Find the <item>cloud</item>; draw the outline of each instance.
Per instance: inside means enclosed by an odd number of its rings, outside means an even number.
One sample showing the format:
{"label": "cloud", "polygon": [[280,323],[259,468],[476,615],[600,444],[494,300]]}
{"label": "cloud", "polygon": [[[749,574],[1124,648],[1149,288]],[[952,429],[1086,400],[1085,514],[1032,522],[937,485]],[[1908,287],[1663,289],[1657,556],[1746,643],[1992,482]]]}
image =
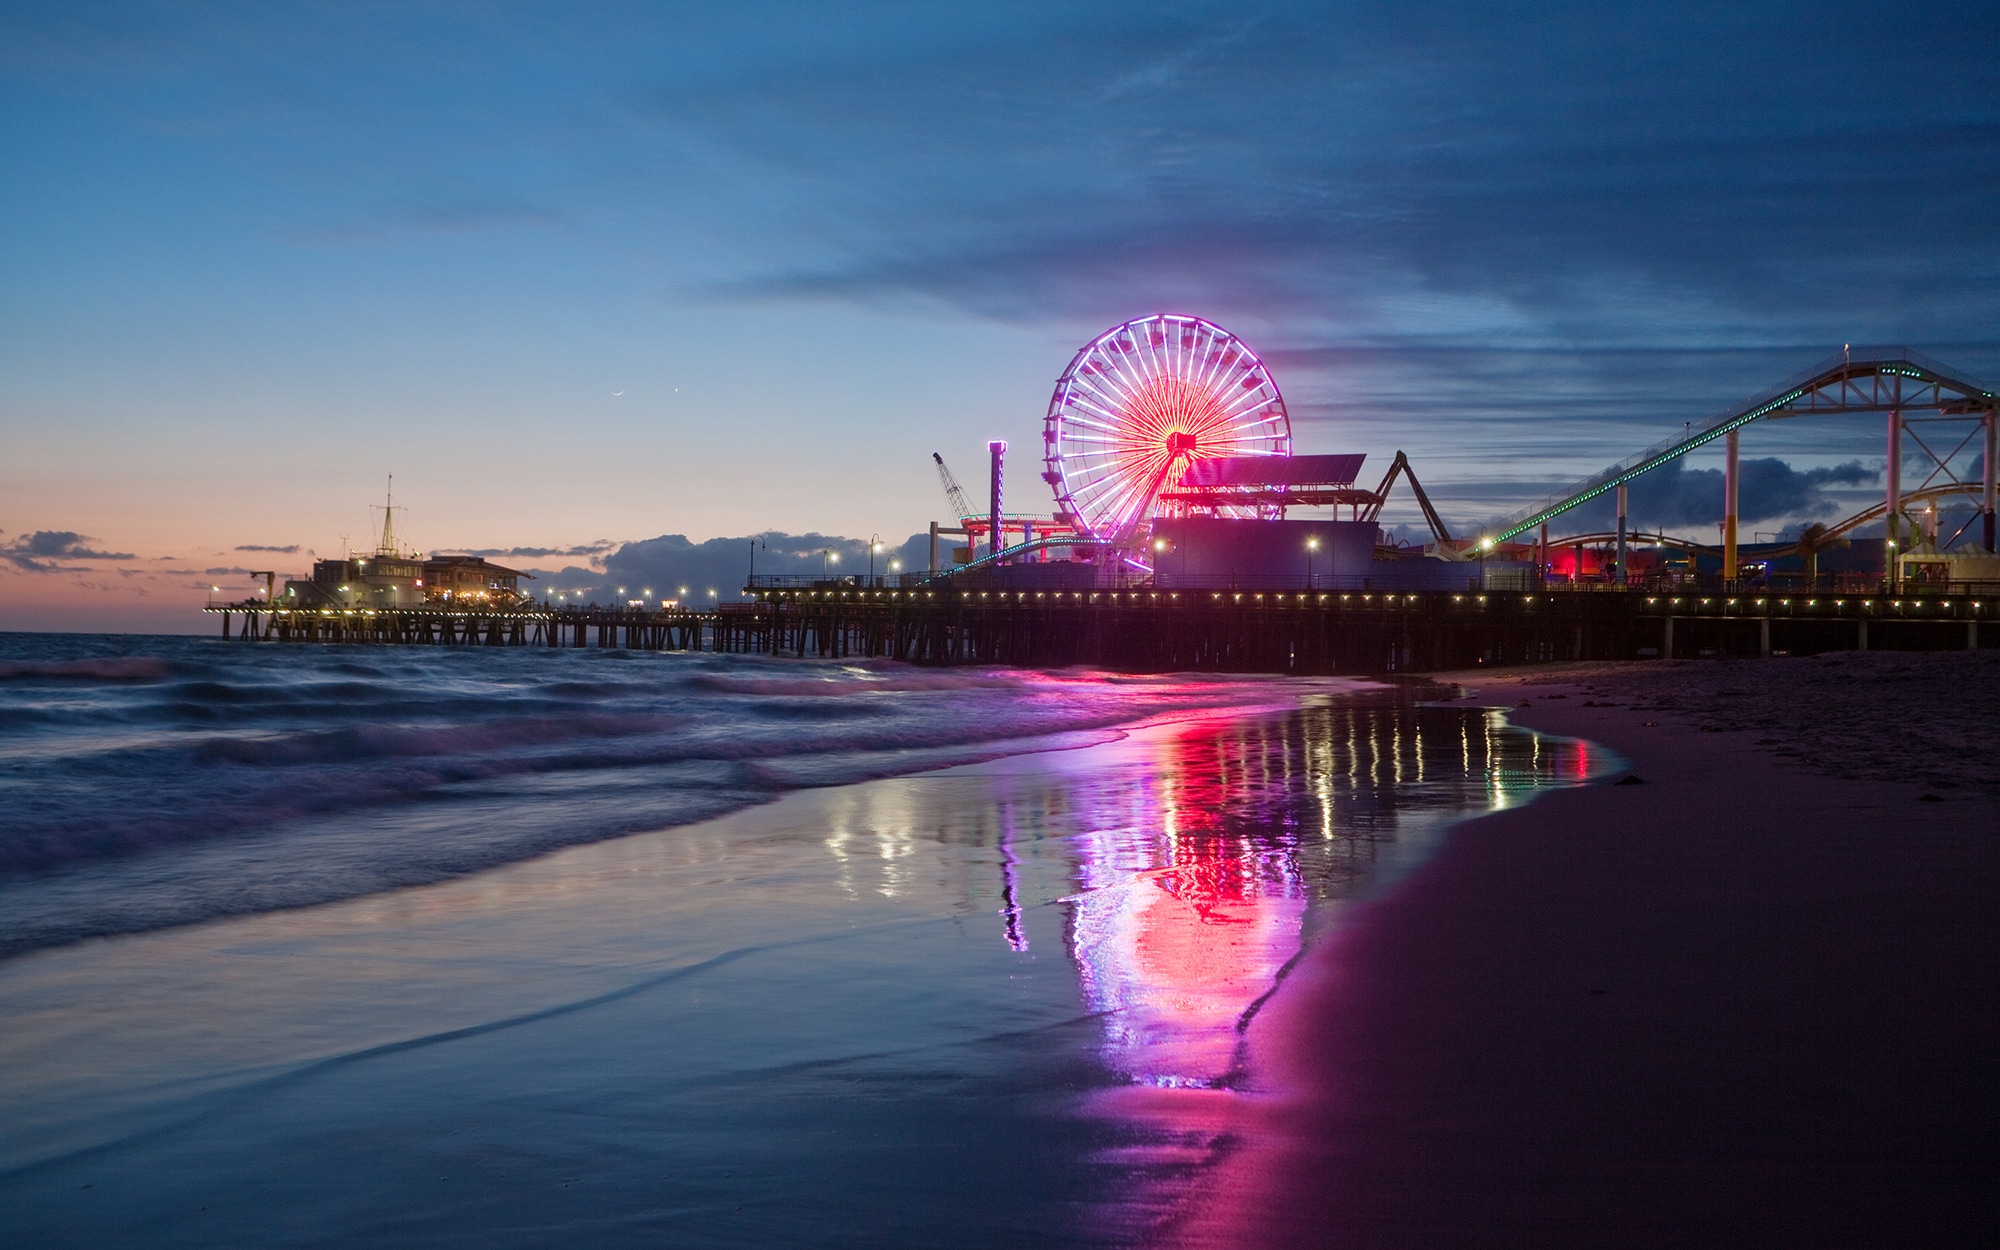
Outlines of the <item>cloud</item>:
{"label": "cloud", "polygon": [[[1840,501],[1827,492],[1829,487],[1870,485],[1881,480],[1882,468],[1854,460],[1832,466],[1797,470],[1778,458],[1743,459],[1739,466],[1739,523],[1823,518],[1842,510]],[[1652,530],[1693,527],[1712,528],[1723,518],[1724,477],[1722,469],[1688,469],[1684,460],[1674,460],[1634,480],[1629,487],[1628,519],[1632,525]],[[1615,496],[1608,494],[1567,514],[1558,524],[1567,530],[1615,528]]]}
{"label": "cloud", "polygon": [[36,531],[17,537],[11,545],[0,549],[0,557],[25,570],[39,572],[80,571],[75,568],[65,568],[56,562],[62,560],[131,560],[139,558],[132,553],[122,553],[94,550],[84,545],[89,539],[73,531]]}
{"label": "cloud", "polygon": [[[828,570],[838,575],[867,574],[870,560],[869,540],[812,533],[797,535],[773,531],[754,536],[717,538],[698,543],[678,534],[625,543],[604,558],[602,572],[572,567],[555,573],[536,572],[542,584],[537,593],[561,591],[606,603],[620,599],[619,587],[625,587],[624,597],[636,598],[649,589],[657,595],[674,595],[685,585],[691,601],[706,601],[711,588],[722,601],[736,599],[754,565],[756,574],[816,575]],[[902,572],[920,571],[928,566],[928,533],[913,535],[900,543],[887,539],[873,561],[877,575],[889,575],[891,561],[900,562]]]}
{"label": "cloud", "polygon": [[301,549],[299,543],[281,546],[248,544],[238,546],[233,549],[240,552],[262,552],[282,554],[297,554]]}
{"label": "cloud", "polygon": [[457,550],[453,553],[490,558],[506,557],[525,558],[588,558],[595,561],[606,553],[615,549],[621,544],[608,540],[567,547],[525,547],[470,549]]}
{"label": "cloud", "polygon": [[[713,287],[743,299],[936,300],[1004,319],[1099,318],[1171,301],[1414,342],[1502,334],[1511,342],[1633,343],[1851,339],[1853,326],[1957,325],[1979,332],[2000,309],[2000,292],[1965,280],[2000,273],[2000,240],[1988,228],[1991,182],[1963,176],[2000,160],[2000,134],[1983,97],[1907,93],[1874,60],[1880,52],[1920,77],[1933,48],[2000,41],[2000,18],[1990,6],[1948,5],[1925,12],[1926,37],[1896,38],[1899,19],[1861,6],[1830,21],[1816,5],[1739,8],[1717,3],[1631,11],[1543,4],[1526,13],[1458,7],[1276,5],[1247,40],[1234,7],[1193,5],[1132,22],[1124,12],[1068,6],[968,38],[964,29],[912,31],[868,45],[833,44],[815,61],[662,92],[653,103],[662,121],[737,152],[818,216],[796,235],[818,241]],[[1770,63],[1809,63],[1843,73],[1843,92],[1801,95]],[[1911,297],[1936,281],[1964,291],[1969,302],[1945,314]],[[1911,201],[1911,178],[1941,192]]]}

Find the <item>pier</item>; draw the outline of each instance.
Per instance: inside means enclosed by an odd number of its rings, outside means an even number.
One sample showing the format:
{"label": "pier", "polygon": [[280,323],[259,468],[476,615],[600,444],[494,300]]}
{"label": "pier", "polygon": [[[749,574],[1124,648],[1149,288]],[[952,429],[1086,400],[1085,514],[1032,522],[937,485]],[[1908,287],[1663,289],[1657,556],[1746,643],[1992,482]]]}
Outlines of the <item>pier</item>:
{"label": "pier", "polygon": [[1415,672],[1569,661],[1813,654],[1833,650],[1938,650],[2000,647],[2000,593],[1743,594],[1587,587],[1519,591],[1390,593],[1286,590],[1000,590],[942,585],[866,586],[833,580],[794,585],[758,584],[802,579],[752,579],[752,601],[700,612],[605,608],[529,608],[510,611],[273,609],[258,601],[209,606],[227,638],[245,642],[588,648],[895,660],[926,665],[1086,666],[1133,672],[1190,671],[1309,674]]}
{"label": "pier", "polygon": [[[893,576],[750,575],[741,601],[695,611],[645,595],[620,607],[551,606],[522,592],[523,573],[469,554],[421,556],[396,544],[391,496],[374,552],[315,562],[311,578],[277,586],[266,572],[264,597],[208,606],[226,638],[249,642],[630,649],[1116,670],[1326,674],[1436,671],[1565,661],[1799,655],[1836,650],[1932,650],[2000,647],[2000,629],[1986,622],[2000,602],[2000,393],[1903,347],[1844,351],[1468,538],[1452,536],[1400,451],[1374,491],[1355,486],[1362,454],[1294,455],[1282,399],[1258,358],[1220,327],[1196,317],[1163,314],[1120,325],[1085,347],[1059,382],[1044,429],[1044,474],[1058,505],[1052,517],[1011,516],[1003,510],[1005,441],[989,442],[989,507],[982,521],[937,452],[932,457],[960,527],[932,525],[930,570]],[[1762,421],[1888,414],[1887,483],[1883,501],[1783,542],[1739,546],[1739,439]],[[1645,474],[1719,441],[1725,452],[1722,540],[1717,548],[1631,526],[1626,487]],[[1377,519],[1397,480],[1407,480],[1434,539],[1420,551],[1383,543]],[[1823,576],[1821,559],[1877,520],[1885,525],[1880,561]],[[1616,530],[1551,535],[1548,524],[1599,498],[1615,504]],[[1200,432],[1152,409],[1155,386],[1209,396]],[[1926,456],[1926,477],[1904,483],[1904,450]],[[967,539],[943,568],[937,540],[947,532]],[[1123,422],[1133,437],[1111,451],[1102,432]],[[1313,521],[1285,520],[1286,508],[1333,509]],[[1955,532],[1943,532],[1942,508],[1967,509]],[[1962,462],[1984,441],[1979,472]],[[1638,539],[1652,541],[1650,560],[1636,560]],[[1107,391],[1103,378],[1139,370]],[[1802,574],[1775,566],[1797,555]]]}

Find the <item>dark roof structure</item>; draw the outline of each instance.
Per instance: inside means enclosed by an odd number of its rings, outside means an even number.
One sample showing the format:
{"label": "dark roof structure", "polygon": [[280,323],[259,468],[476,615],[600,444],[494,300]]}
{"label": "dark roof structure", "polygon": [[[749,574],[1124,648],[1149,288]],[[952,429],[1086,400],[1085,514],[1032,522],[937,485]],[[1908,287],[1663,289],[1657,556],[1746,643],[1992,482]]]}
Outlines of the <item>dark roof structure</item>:
{"label": "dark roof structure", "polygon": [[1362,453],[1293,456],[1219,457],[1193,460],[1175,488],[1162,492],[1158,498],[1194,512],[1249,508],[1266,509],[1293,506],[1368,505],[1376,501],[1376,494],[1353,486],[1366,457]]}
{"label": "dark roof structure", "polygon": [[1296,456],[1225,457],[1192,460],[1180,483],[1183,488],[1335,488],[1352,486],[1366,457],[1362,454],[1323,454]]}

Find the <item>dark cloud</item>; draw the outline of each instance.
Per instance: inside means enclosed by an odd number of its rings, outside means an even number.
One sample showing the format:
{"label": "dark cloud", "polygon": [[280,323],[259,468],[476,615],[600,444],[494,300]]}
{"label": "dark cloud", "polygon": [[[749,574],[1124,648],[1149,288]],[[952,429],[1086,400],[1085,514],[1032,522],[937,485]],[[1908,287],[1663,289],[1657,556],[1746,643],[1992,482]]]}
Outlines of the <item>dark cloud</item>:
{"label": "dark cloud", "polygon": [[[625,543],[604,558],[602,571],[571,567],[555,573],[536,572],[541,581],[538,593],[558,590],[608,603],[620,598],[618,587],[634,598],[649,589],[657,594],[673,594],[686,585],[691,600],[706,601],[712,588],[720,600],[736,600],[753,566],[758,574],[817,575],[826,570],[841,575],[868,573],[871,547],[868,540],[814,533],[799,535],[771,531],[761,535],[712,539],[697,544],[681,534]],[[928,564],[928,534],[917,534],[901,542],[885,539],[873,565],[878,575],[888,575],[891,561],[900,561],[902,572],[922,571]],[[940,559],[950,559],[946,549]]]}
{"label": "dark cloud", "polygon": [[297,554],[301,549],[299,543],[281,546],[248,544],[238,546],[233,549],[240,552],[261,552],[281,554]]}
{"label": "dark cloud", "polygon": [[[821,246],[719,288],[745,298],[936,299],[1000,318],[1111,317],[1163,303],[1293,319],[1382,341],[1721,345],[1744,335],[1853,339],[1855,325],[1935,338],[1949,327],[1982,330],[1999,308],[2000,242],[1987,227],[2000,159],[2000,109],[1991,90],[1911,92],[1902,83],[1935,76],[1937,51],[2000,42],[2000,15],[1988,5],[1946,4],[1912,15],[1869,5],[1710,5],[1628,10],[1559,3],[1514,8],[1276,5],[1249,31],[1237,6],[1190,5],[1132,20],[1130,10],[1063,9],[982,32],[933,32],[829,51],[819,60],[660,92],[661,117],[825,193],[800,202],[841,207],[837,222],[815,221]],[[1811,65],[1833,76],[1825,90],[1808,91],[1772,65]],[[1920,293],[1933,287],[1957,292],[1950,309]]]}
{"label": "dark cloud", "polygon": [[[1871,485],[1881,480],[1882,469],[1857,461],[1797,471],[1778,457],[1740,460],[1739,522],[1746,525],[1758,521],[1797,521],[1828,517],[1842,511],[1842,502],[1828,492],[1830,487]],[[1628,523],[1650,530],[1696,527],[1713,529],[1723,518],[1724,475],[1721,469],[1689,469],[1683,460],[1674,460],[1636,479],[1629,487]],[[1608,529],[1616,527],[1615,498],[1609,494],[1567,513],[1558,524],[1568,530]]]}
{"label": "dark cloud", "polygon": [[593,560],[618,547],[617,543],[607,540],[593,543],[560,548],[540,547],[527,547],[466,549],[452,553],[491,558],[509,557],[522,558],[568,558],[585,557]]}
{"label": "dark cloud", "polygon": [[39,572],[78,571],[58,564],[62,560],[132,560],[137,558],[135,554],[100,551],[84,546],[89,540],[83,535],[69,531],[37,531],[18,536],[12,544],[0,549],[0,557],[25,570]]}

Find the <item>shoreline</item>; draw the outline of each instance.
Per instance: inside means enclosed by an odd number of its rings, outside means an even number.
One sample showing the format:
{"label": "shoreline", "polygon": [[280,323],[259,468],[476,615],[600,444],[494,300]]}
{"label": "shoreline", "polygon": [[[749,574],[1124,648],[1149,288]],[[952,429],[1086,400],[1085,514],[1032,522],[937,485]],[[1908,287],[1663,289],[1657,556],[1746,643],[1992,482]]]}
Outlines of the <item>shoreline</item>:
{"label": "shoreline", "polygon": [[[1992,1060],[2000,1007],[1991,979],[2000,957],[2000,802],[1978,755],[1920,762],[1910,779],[1879,778],[1878,725],[1902,717],[1914,741],[1945,742],[1988,717],[1990,660],[1875,654],[1785,661],[1609,665],[1454,674],[1470,699],[1504,707],[1512,724],[1605,745],[1628,762],[1627,774],[1456,825],[1445,848],[1399,888],[1363,906],[1307,958],[1249,1031],[1265,1095],[1248,1098],[1235,1119],[1242,1144],[1160,1239],[1171,1246],[1288,1245],[1417,1246],[1954,1245],[1984,1241],[1993,1223],[2000,1077]],[[1812,728],[1805,743],[1772,736],[1790,722]],[[1957,699],[1927,718],[1912,697]]]}

